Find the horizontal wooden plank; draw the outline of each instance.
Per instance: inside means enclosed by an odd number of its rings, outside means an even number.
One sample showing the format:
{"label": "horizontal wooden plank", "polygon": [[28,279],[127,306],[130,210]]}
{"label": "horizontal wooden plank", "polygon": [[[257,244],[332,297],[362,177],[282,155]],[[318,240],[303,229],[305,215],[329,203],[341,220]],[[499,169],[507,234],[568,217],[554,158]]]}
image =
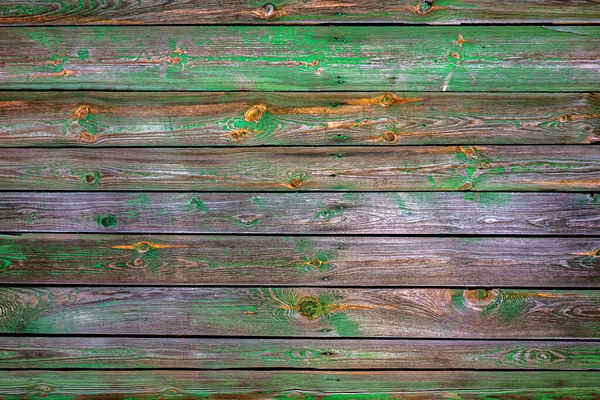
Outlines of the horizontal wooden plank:
{"label": "horizontal wooden plank", "polygon": [[191,93],[69,92],[0,92],[0,146],[192,146],[321,145],[341,145],[498,144],[564,144],[595,143],[600,141],[600,98],[599,94],[455,93],[309,93]]}
{"label": "horizontal wooden plank", "polygon": [[59,369],[63,368],[106,369],[184,368],[191,369],[263,368],[362,369],[502,369],[585,370],[600,369],[600,343],[580,341],[495,341],[409,340],[379,339],[375,340],[275,339],[146,338],[82,337],[0,337],[0,369]]}
{"label": "horizontal wooden plank", "polygon": [[0,321],[0,333],[142,335],[185,335],[330,337],[462,338],[583,338],[600,338],[600,291],[561,290],[473,289],[381,289],[296,288],[108,287],[36,287],[18,288],[2,287],[0,291],[0,308],[3,312]]}
{"label": "horizontal wooden plank", "polygon": [[339,237],[219,236],[191,236],[35,234],[26,234],[22,236],[0,235],[0,283],[6,284],[153,285],[205,285],[416,286],[544,287],[600,288],[600,238],[590,238],[424,237]]}
{"label": "horizontal wooden plank", "polygon": [[563,399],[567,398],[596,399],[599,388],[597,372],[537,371],[411,371],[254,371],[234,370],[212,371],[85,371],[69,372],[32,370],[28,371],[4,371],[0,376],[0,395],[5,398],[84,399],[150,399],[175,397],[198,398],[217,396],[244,399],[286,399],[290,398],[315,399],[407,399],[446,399],[450,398],[473,399],[507,398],[522,399]]}
{"label": "horizontal wooden plank", "polygon": [[595,91],[600,85],[600,26],[430,27],[362,26],[273,27],[221,26],[130,27],[90,27],[0,28],[0,86],[4,89],[78,89],[219,91],[242,90],[277,91],[364,90],[443,91],[518,91],[524,92]]}
{"label": "horizontal wooden plank", "polygon": [[4,190],[161,190],[166,191],[189,190],[216,191],[486,191],[591,191],[600,189],[600,149],[594,146],[459,146],[358,147],[351,146],[342,149],[333,147],[205,148],[76,149],[13,149],[5,152],[0,160],[0,187]]}
{"label": "horizontal wooden plank", "polygon": [[595,0],[559,2],[548,0],[518,3],[508,1],[476,0],[462,0],[427,1],[411,0],[387,1],[364,0],[356,3],[334,2],[322,0],[303,1],[299,0],[290,0],[283,2],[265,3],[236,0],[204,1],[176,0],[163,1],[159,4],[149,1],[141,2],[149,4],[143,7],[138,0],[112,0],[103,2],[64,0],[50,2],[39,0],[4,0],[0,8],[0,25],[100,25],[179,24],[300,24],[343,23],[357,22],[362,23],[458,24],[465,23],[600,23],[600,13]]}
{"label": "horizontal wooden plank", "polygon": [[205,233],[314,234],[394,234],[402,235],[423,234],[555,235],[598,234],[600,226],[600,195],[591,193],[447,193],[425,192],[399,193],[125,193],[62,192],[58,193],[22,193],[0,192],[0,229],[4,232],[67,232],[90,233],[98,232],[155,233]]}

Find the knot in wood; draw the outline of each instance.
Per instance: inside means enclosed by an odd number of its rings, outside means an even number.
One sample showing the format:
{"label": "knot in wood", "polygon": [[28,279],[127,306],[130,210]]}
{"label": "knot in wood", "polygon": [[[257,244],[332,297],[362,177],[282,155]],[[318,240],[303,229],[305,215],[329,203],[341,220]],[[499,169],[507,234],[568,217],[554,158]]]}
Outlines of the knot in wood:
{"label": "knot in wood", "polygon": [[96,182],[99,178],[93,173],[86,173],[83,178],[86,183],[91,184]]}
{"label": "knot in wood", "polygon": [[397,137],[397,135],[392,131],[386,131],[383,135],[383,139],[385,142],[392,143],[396,141]]}
{"label": "knot in wood", "polygon": [[309,319],[315,319],[319,317],[323,312],[323,307],[319,300],[314,298],[304,298],[299,301],[297,305],[297,312],[301,315]]}
{"label": "knot in wood", "polygon": [[245,112],[244,117],[247,122],[253,122],[261,120],[266,110],[266,106],[262,105],[257,105],[252,107]]}
{"label": "knot in wood", "polygon": [[91,110],[89,106],[83,105],[79,107],[78,107],[76,111],[75,112],[75,117],[80,120],[86,119],[91,112]]}
{"label": "knot in wood", "polygon": [[147,241],[141,241],[135,245],[135,248],[138,253],[142,254],[152,249],[157,247],[155,244]]}
{"label": "knot in wood", "polygon": [[301,178],[299,177],[294,177],[289,183],[289,187],[294,189],[300,187],[302,184],[303,183]]}
{"label": "knot in wood", "polygon": [[88,142],[95,142],[97,137],[87,131],[83,131],[80,135],[80,138]]}
{"label": "knot in wood", "polygon": [[395,101],[396,97],[393,93],[389,92],[385,93],[379,98],[379,100],[381,105],[385,107],[392,105]]}
{"label": "knot in wood", "polygon": [[247,134],[251,132],[250,131],[246,129],[237,129],[233,131],[232,131],[227,134],[230,140],[238,142],[238,141],[242,141]]}
{"label": "knot in wood", "polygon": [[116,217],[113,215],[108,215],[104,216],[100,216],[97,221],[98,221],[99,225],[104,228],[111,228],[115,226],[116,226],[117,222]]}
{"label": "knot in wood", "polygon": [[564,123],[570,120],[571,118],[571,116],[567,114],[564,114],[560,116],[559,119],[560,122]]}
{"label": "knot in wood", "polygon": [[464,291],[463,296],[465,300],[468,304],[474,308],[479,309],[486,307],[493,303],[497,300],[499,294],[497,290],[475,289],[468,289]]}
{"label": "knot in wood", "polygon": [[274,16],[275,14],[276,9],[274,5],[270,3],[266,3],[268,4],[265,4],[261,7],[260,12],[265,18],[270,18]]}
{"label": "knot in wood", "polygon": [[433,6],[433,0],[422,0],[417,7],[417,13],[422,14],[426,14],[430,12],[432,10]]}

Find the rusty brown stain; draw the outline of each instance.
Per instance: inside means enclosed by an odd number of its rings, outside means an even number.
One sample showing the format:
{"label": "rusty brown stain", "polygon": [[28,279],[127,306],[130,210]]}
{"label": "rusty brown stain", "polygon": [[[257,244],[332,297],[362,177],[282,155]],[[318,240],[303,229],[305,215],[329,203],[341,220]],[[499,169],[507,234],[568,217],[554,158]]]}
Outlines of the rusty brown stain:
{"label": "rusty brown stain", "polygon": [[313,260],[303,262],[304,265],[307,265],[313,267],[319,268],[323,266],[324,265],[328,265],[331,263],[327,261],[323,261],[316,258],[312,259]]}
{"label": "rusty brown stain", "polygon": [[587,256],[600,257],[600,248],[596,248],[587,252],[571,253],[573,255],[583,256]]}
{"label": "rusty brown stain", "polygon": [[364,123],[363,121],[359,122],[345,121],[328,121],[326,129],[350,129],[359,127],[363,127],[369,124],[370,123]]}
{"label": "rusty brown stain", "polygon": [[570,187],[574,186],[579,187],[584,187],[588,189],[596,188],[600,188],[600,180],[594,179],[585,179],[559,180],[545,181],[529,180],[523,179],[518,182],[522,184],[534,185],[538,187]]}
{"label": "rusty brown stain", "polygon": [[143,253],[149,250],[154,249],[180,248],[186,248],[189,246],[185,245],[159,244],[147,241],[141,241],[131,245],[118,245],[110,247],[116,249],[131,250],[135,250],[141,253]]}
{"label": "rusty brown stain", "polygon": [[475,153],[475,148],[471,146],[457,146],[459,152],[460,152],[469,158],[473,158],[475,156],[476,152]]}
{"label": "rusty brown stain", "polygon": [[37,73],[31,76],[36,77],[55,77],[70,76],[75,74],[75,72],[76,71],[63,69],[62,71],[53,73]]}
{"label": "rusty brown stain", "polygon": [[253,106],[244,113],[244,119],[248,122],[254,122],[259,121],[263,118],[264,114],[267,109],[266,105],[259,104],[261,105],[257,105]]}
{"label": "rusty brown stain", "polygon": [[467,39],[466,39],[460,34],[459,34],[456,42],[455,43],[462,47],[464,43],[467,43],[472,41]]}
{"label": "rusty brown stain", "polygon": [[384,107],[421,101],[424,99],[422,98],[401,98],[390,92],[388,92],[374,98],[367,98],[349,99],[346,103],[350,105],[380,105]]}

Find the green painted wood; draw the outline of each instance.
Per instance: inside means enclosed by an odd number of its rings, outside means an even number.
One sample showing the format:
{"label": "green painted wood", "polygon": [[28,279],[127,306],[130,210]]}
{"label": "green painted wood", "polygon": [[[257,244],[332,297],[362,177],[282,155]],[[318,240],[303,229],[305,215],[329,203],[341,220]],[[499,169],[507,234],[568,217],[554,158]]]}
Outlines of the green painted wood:
{"label": "green painted wood", "polygon": [[483,399],[498,398],[509,399],[596,399],[600,389],[597,372],[568,372],[562,371],[546,372],[524,371],[503,372],[453,371],[346,371],[185,371],[87,371],[67,372],[35,370],[31,371],[7,371],[0,375],[0,395],[6,399],[26,398],[63,399],[160,399],[172,397],[183,397],[187,399],[214,397],[249,399],[377,399]]}
{"label": "green painted wood", "polygon": [[596,288],[600,286],[600,238],[585,238],[427,237],[295,237],[257,236],[123,235],[25,234],[21,236],[0,235],[0,284],[153,285],[190,285],[383,286],[553,287]]}
{"label": "green painted wood", "polygon": [[563,370],[600,370],[600,343],[581,341],[482,341],[365,339],[361,340],[296,339],[196,338],[48,337],[21,337],[0,337],[0,368],[11,369],[60,369],[69,368],[92,369],[122,369],[177,368],[214,369],[239,368],[303,368],[336,370],[349,369],[471,369],[516,370],[520,369]]}
{"label": "green painted wood", "polygon": [[600,142],[600,96],[596,94],[534,94],[520,93],[504,94],[482,93],[398,93],[392,97],[386,93],[239,93],[180,93],[175,96],[167,93],[93,92],[0,92],[0,147],[55,146],[193,146],[320,145],[337,146],[353,145],[508,144],[579,144]]}
{"label": "green painted wood", "polygon": [[3,232],[158,233],[179,233],[320,234],[386,234],[409,235],[415,234],[518,235],[597,235],[600,227],[600,199],[598,194],[560,193],[437,193],[433,192],[387,193],[238,193],[104,193],[69,192],[53,193],[33,193],[1,192],[0,197],[0,217]]}
{"label": "green painted wood", "polygon": [[4,89],[66,89],[177,90],[228,91],[232,90],[305,91],[335,90],[486,91],[523,91],[528,92],[595,91],[600,85],[600,26],[432,27],[363,26],[309,27],[188,26],[176,27],[110,27],[72,27],[0,28],[0,86]]}
{"label": "green painted wood", "polygon": [[600,151],[594,146],[425,146],[365,148],[352,146],[343,148],[319,147],[298,148],[294,147],[246,148],[187,148],[97,149],[14,149],[6,152],[0,160],[0,186],[4,190],[158,190],[166,191],[189,190],[216,191],[484,191],[591,191],[600,189]]}
{"label": "green painted wood", "polygon": [[544,338],[600,338],[600,291],[589,290],[445,289],[422,288],[407,289],[270,288],[103,287],[34,287],[20,288],[2,287],[0,291],[0,333],[58,334],[264,336],[299,337],[387,337],[410,338],[508,338],[521,339]]}
{"label": "green painted wood", "polygon": [[368,0],[352,3],[317,0],[306,1],[296,0],[277,1],[217,0],[200,1],[195,0],[169,0],[158,3],[148,0],[112,0],[97,2],[90,0],[61,0],[49,2],[42,0],[4,0],[0,8],[0,25],[98,25],[117,24],[122,25],[155,24],[307,24],[360,22],[365,23],[457,24],[464,23],[600,23],[599,3],[594,0],[585,0],[562,2],[547,0],[528,2],[480,0],[448,0],[424,1],[414,0],[382,1]]}

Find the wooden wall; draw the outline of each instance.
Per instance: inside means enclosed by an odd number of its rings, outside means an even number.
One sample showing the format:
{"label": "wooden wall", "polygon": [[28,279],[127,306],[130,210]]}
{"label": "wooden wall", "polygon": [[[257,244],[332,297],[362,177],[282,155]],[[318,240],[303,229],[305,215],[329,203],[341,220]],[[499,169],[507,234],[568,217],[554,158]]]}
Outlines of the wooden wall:
{"label": "wooden wall", "polygon": [[180,398],[255,399],[600,399],[600,146],[600,63],[600,1],[428,0],[364,1],[286,0],[3,0],[0,6],[0,399],[163,399]]}

